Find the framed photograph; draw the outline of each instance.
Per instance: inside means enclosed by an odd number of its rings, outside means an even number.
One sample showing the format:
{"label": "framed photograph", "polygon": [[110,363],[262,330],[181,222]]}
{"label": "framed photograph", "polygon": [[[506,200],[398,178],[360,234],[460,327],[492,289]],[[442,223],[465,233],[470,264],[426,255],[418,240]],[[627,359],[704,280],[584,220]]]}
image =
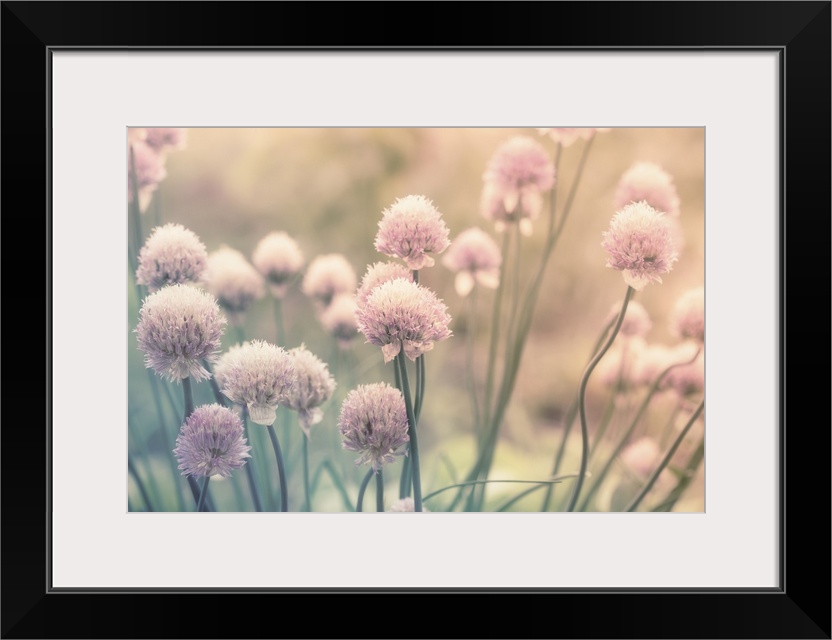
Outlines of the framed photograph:
{"label": "framed photograph", "polygon": [[[476,40],[446,15],[430,41],[415,42],[440,5],[422,5],[400,47],[366,26],[336,38],[321,30],[265,29],[268,12],[279,7],[285,25],[311,25],[315,5],[248,3],[189,4],[3,3],[5,195],[46,213],[44,229],[29,229],[34,216],[5,215],[7,237],[46,237],[46,254],[6,252],[46,283],[46,352],[30,378],[18,371],[13,338],[5,343],[16,368],[6,398],[34,398],[22,383],[46,372],[44,429],[3,429],[3,637],[246,636],[261,627],[256,606],[268,596],[354,594],[511,596],[518,615],[527,602],[579,614],[553,621],[551,635],[582,637],[830,637],[829,544],[829,432],[816,424],[828,383],[801,354],[815,353],[828,328],[816,309],[827,294],[829,231],[830,3],[545,3],[532,21],[510,4],[458,5],[491,27]],[[235,616],[232,628],[200,615],[181,629],[159,628],[187,594],[196,608],[225,606],[242,593],[252,616]],[[153,616],[125,614],[117,621],[69,612],[99,607],[108,594],[138,611],[152,601]],[[658,344],[678,356],[639,378],[626,364]],[[36,298],[30,280],[5,279],[7,303]],[[530,616],[519,614],[502,635],[539,635]],[[465,627],[476,635],[496,620],[482,618]],[[408,628],[418,635],[432,635],[425,619]],[[355,600],[330,597],[322,605],[340,607]],[[354,20],[373,13],[349,4]],[[367,286],[384,269],[396,276]],[[257,388],[267,369],[276,382]],[[345,635],[335,621],[326,636]]]}

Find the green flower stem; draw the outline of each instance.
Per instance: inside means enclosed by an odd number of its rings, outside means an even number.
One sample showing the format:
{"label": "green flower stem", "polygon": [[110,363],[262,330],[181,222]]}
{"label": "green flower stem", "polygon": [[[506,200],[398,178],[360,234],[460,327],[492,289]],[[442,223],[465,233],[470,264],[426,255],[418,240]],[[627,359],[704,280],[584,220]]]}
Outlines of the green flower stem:
{"label": "green flower stem", "polygon": [[467,481],[459,483],[455,483],[441,488],[430,493],[424,496],[423,501],[426,501],[440,494],[452,489],[480,484],[502,483],[503,484],[533,484],[538,485],[555,484],[561,482],[562,480],[575,477],[575,473],[552,478],[549,480],[517,480],[513,479],[503,480],[496,479]]}
{"label": "green flower stem", "polygon": [[217,404],[226,407],[227,405],[225,398],[218,386],[216,379],[213,374],[213,372],[209,360],[203,360],[203,365],[210,374],[209,380],[209,384]]}
{"label": "green flower stem", "polygon": [[411,481],[412,483],[410,472],[411,465],[410,464],[410,456],[405,456],[403,462],[402,469],[400,477],[399,496],[402,499],[409,496],[411,492]]}
{"label": "green flower stem", "polygon": [[585,144],[579,163],[576,175],[565,203],[564,210],[553,237],[553,243],[556,242],[562,232],[568,216],[571,210],[575,195],[587,161],[588,156],[594,142],[595,134]]}
{"label": "green flower stem", "polygon": [[268,425],[267,428],[274,452],[278,470],[280,489],[280,510],[283,512],[288,512],[288,492],[284,462],[277,435],[272,425]]}
{"label": "green flower stem", "polygon": [[657,378],[649,389],[630,424],[619,440],[617,444],[605,465],[596,477],[593,484],[586,494],[578,510],[583,512],[587,508],[592,498],[602,484],[611,468],[614,461],[621,452],[633,433],[652,399],[667,374],[676,367],[683,366],[692,363],[698,356],[699,352],[698,350],[693,359],[689,361],[674,364],[666,368]]}
{"label": "green flower stem", "polygon": [[302,437],[302,455],[303,471],[304,493],[305,500],[304,507],[304,511],[308,512],[312,512],[311,501],[311,496],[309,476],[308,444],[309,438],[304,435]]}
{"label": "green flower stem", "polygon": [[197,506],[197,511],[200,512],[206,511],[206,500],[208,493],[208,485],[210,480],[210,476],[206,476],[204,479],[201,490]]}
{"label": "green flower stem", "polygon": [[665,455],[657,468],[653,472],[640,492],[631,502],[625,511],[632,512],[636,510],[641,502],[654,485],[662,471],[666,468],[672,458],[675,454],[685,437],[704,409],[704,398],[703,398],[681,432]]}
{"label": "green flower stem", "polygon": [[128,454],[128,471],[133,477],[136,484],[149,512],[153,512],[154,510],[146,488],[137,470],[129,453]]}
{"label": "green flower stem", "polygon": [[276,297],[274,301],[274,312],[276,328],[277,341],[277,345],[284,347],[286,346],[286,336],[284,320],[282,308],[282,300]]}
{"label": "green flower stem", "polygon": [[599,444],[605,435],[616,407],[616,400],[620,390],[616,387],[611,393],[606,405],[597,429],[594,440],[591,444],[589,451],[589,456],[588,460],[591,461],[597,450]]}
{"label": "green flower stem", "polygon": [[166,453],[165,457],[168,461],[173,479],[174,489],[178,511],[184,511],[185,505],[181,476],[177,466],[176,459],[172,452],[176,445],[171,440],[171,436],[168,423],[165,419],[158,387],[158,382],[153,371],[146,369],[150,384],[156,410],[157,418],[162,439],[165,445]]}
{"label": "green flower stem", "polygon": [[362,512],[364,494],[369,483],[374,474],[374,470],[370,468],[362,481],[360,486],[356,503],[356,512]]}
{"label": "green flower stem", "polygon": [[404,349],[402,349],[396,357],[400,368],[401,379],[408,421],[408,434],[410,439],[409,446],[411,461],[412,482],[414,502],[414,512],[422,512],[421,482],[416,422],[411,399],[410,389],[407,372]]}
{"label": "green flower stem", "polygon": [[586,410],[586,390],[590,375],[611,346],[623,322],[628,305],[635,291],[629,284],[618,318],[605,343],[589,364],[582,377],[579,389],[579,413],[582,437],[582,456],[579,474],[567,509],[568,513],[574,511],[583,483],[587,468],[589,453],[589,441]]}
{"label": "green flower stem", "polygon": [[469,392],[472,404],[473,430],[476,438],[479,438],[481,429],[479,403],[477,395],[477,388],[475,372],[475,349],[477,328],[476,323],[476,286],[468,298],[468,309],[466,339],[466,372],[469,385]]}
{"label": "green flower stem", "polygon": [[[496,371],[496,360],[503,293],[505,288],[505,279],[508,260],[502,259],[500,267],[499,284],[495,294],[491,327],[491,331],[488,354],[486,380],[484,394],[484,406],[485,422],[488,423],[491,415],[491,402],[494,386],[494,379]],[[501,256],[506,256],[510,243],[510,229],[503,232],[503,239],[501,251]],[[481,451],[484,443],[480,442]]]}
{"label": "green flower stem", "polygon": [[[262,512],[263,509],[259,494],[255,480],[255,476],[253,468],[253,456],[248,459],[245,465],[246,473],[248,482],[253,504],[257,512]],[[243,421],[246,438],[250,444],[251,442],[251,435],[248,427],[247,410],[243,409]]]}
{"label": "green flower stem", "polygon": [[341,498],[346,510],[350,512],[355,510],[355,506],[352,504],[342,480],[336,469],[329,460],[324,460],[313,476],[311,484],[311,495],[314,496],[323,473],[326,472],[329,476],[334,486]]}
{"label": "green flower stem", "polygon": [[672,427],[678,415],[682,408],[683,404],[681,398],[674,408],[662,432],[660,446],[662,449],[666,447],[670,439],[672,432]]}
{"label": "green flower stem", "polygon": [[685,468],[684,476],[680,478],[676,486],[660,504],[652,508],[651,511],[656,512],[668,512],[672,510],[676,503],[686,490],[695,477],[696,472],[704,457],[704,447],[705,441],[703,436]]}
{"label": "green flower stem", "polygon": [[425,367],[425,357],[423,353],[416,358],[415,365],[416,388],[415,391],[415,407],[414,412],[417,425],[419,421],[423,404],[425,380],[425,375],[424,371]]}
{"label": "green flower stem", "polygon": [[376,512],[384,512],[384,490],[383,471],[380,467],[376,475]]}
{"label": "green flower stem", "polygon": [[542,483],[524,490],[522,492],[506,501],[501,505],[495,509],[495,512],[505,512],[512,506],[528,495],[545,487],[553,487],[555,483]]}
{"label": "green flower stem", "polygon": [[142,245],[141,218],[141,212],[139,202],[138,183],[135,165],[135,156],[133,148],[131,144],[130,151],[130,166],[131,180],[133,187],[133,199],[128,204],[128,214],[132,237],[132,245],[129,257],[132,271],[135,274],[138,264],[138,255]]}

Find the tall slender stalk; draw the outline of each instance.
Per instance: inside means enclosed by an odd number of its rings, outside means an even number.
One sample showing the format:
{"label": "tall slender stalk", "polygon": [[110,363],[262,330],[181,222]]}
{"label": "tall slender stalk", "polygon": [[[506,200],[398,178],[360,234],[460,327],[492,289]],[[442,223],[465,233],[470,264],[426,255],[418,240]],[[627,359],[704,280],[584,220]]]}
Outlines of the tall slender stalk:
{"label": "tall slender stalk", "polygon": [[476,339],[476,287],[468,297],[468,315],[466,337],[466,375],[469,385],[469,393],[471,398],[473,422],[473,429],[476,439],[480,436],[479,432],[482,427],[480,423],[480,414],[475,372],[475,360],[474,355]]}
{"label": "tall slender stalk", "polygon": [[675,441],[665,455],[657,468],[656,468],[639,493],[631,502],[626,509],[627,512],[632,512],[636,510],[641,502],[654,485],[661,473],[667,466],[683,440],[703,410],[704,406],[704,397],[696,409]]}
{"label": "tall slender stalk", "polygon": [[309,476],[308,444],[308,438],[304,435],[302,438],[302,457],[304,493],[305,500],[304,505],[304,511],[308,512],[312,512],[311,501],[311,496]]}
{"label": "tall slender stalk", "polygon": [[208,485],[210,480],[210,476],[206,476],[204,479],[199,498],[197,505],[197,511],[201,512],[206,510],[206,498],[208,494]]}
{"label": "tall slender stalk", "polygon": [[[501,261],[498,287],[495,294],[492,316],[491,331],[488,354],[486,378],[484,393],[484,410],[485,422],[488,423],[491,416],[491,402],[494,386],[494,379],[496,371],[496,360],[503,293],[506,286],[505,281],[508,260],[505,259],[509,248],[511,228],[504,232],[501,254],[505,258]],[[479,446],[482,450],[482,442]]]}
{"label": "tall slender stalk", "polygon": [[384,490],[383,471],[380,467],[376,475],[376,508],[377,512],[384,512]]}
{"label": "tall slender stalk", "polygon": [[374,474],[374,470],[370,468],[361,483],[358,494],[356,504],[356,512],[362,512],[364,495],[367,487]]}
{"label": "tall slender stalk", "polygon": [[703,436],[693,454],[685,467],[684,474],[679,480],[675,488],[670,492],[666,498],[650,511],[657,512],[662,511],[667,512],[672,510],[676,503],[686,490],[695,477],[696,472],[704,457],[704,450],[705,440]]}
{"label": "tall slender stalk", "polygon": [[[262,513],[263,509],[256,483],[254,471],[252,465],[254,461],[253,456],[247,460],[245,467],[250,491],[255,510]],[[250,431],[248,427],[248,413],[246,409],[243,409],[243,420],[244,428],[247,440],[252,443]]]}
{"label": "tall slender stalk", "polygon": [[611,346],[623,323],[628,305],[635,291],[632,287],[628,285],[626,294],[617,320],[606,342],[589,364],[582,377],[579,389],[579,413],[582,437],[582,455],[579,473],[567,510],[572,513],[577,503],[583,483],[587,467],[589,454],[589,441],[586,410],[586,389],[590,375]]}
{"label": "tall slender stalk", "polygon": [[285,466],[277,435],[274,429],[273,425],[268,425],[267,429],[274,451],[278,470],[280,489],[280,509],[283,513],[288,511],[288,492],[286,479]]}
{"label": "tall slender stalk", "polygon": [[396,357],[399,366],[404,397],[408,421],[409,448],[411,460],[412,483],[414,498],[414,511],[418,512],[422,512],[421,481],[417,433],[415,416],[411,399],[410,389],[407,372],[404,349],[402,349]]}
{"label": "tall slender stalk", "polygon": [[149,512],[153,512],[154,510],[146,488],[132,460],[132,456],[128,453],[128,471],[133,477],[136,484]]}

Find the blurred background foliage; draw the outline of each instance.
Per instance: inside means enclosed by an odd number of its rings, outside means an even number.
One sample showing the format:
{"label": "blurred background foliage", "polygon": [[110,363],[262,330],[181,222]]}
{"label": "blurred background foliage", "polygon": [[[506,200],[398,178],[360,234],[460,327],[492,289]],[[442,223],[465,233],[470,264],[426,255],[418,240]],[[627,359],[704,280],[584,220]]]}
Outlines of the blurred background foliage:
{"label": "blurred background foliage", "polygon": [[[451,240],[468,227],[478,226],[496,237],[492,224],[478,213],[483,171],[495,148],[515,134],[533,137],[554,154],[555,144],[534,129],[338,129],[300,129],[203,128],[186,130],[187,148],[169,154],[166,174],[142,219],[144,238],[158,223],[179,222],[196,233],[211,252],[225,243],[250,257],[257,242],[270,231],[283,230],[299,242],[307,262],[321,253],[344,253],[360,279],[370,263],[388,259],[374,251],[374,238],[383,210],[400,197],[419,193],[433,200],[451,230]],[[513,398],[503,426],[491,478],[547,478],[567,407],[574,397],[588,356],[613,305],[620,305],[626,288],[620,273],[607,268],[601,237],[615,212],[613,196],[618,179],[635,161],[655,162],[673,176],[680,198],[684,244],[677,264],[661,285],[650,285],[635,298],[648,310],[654,325],[647,341],[673,345],[677,341],[669,332],[670,312],[679,295],[704,284],[704,128],[642,128],[618,129],[596,135],[565,230],[548,266]],[[455,294],[452,273],[438,263],[422,272],[422,282],[448,304],[454,336],[428,353],[426,398],[419,433],[425,495],[465,475],[475,455],[469,404],[464,381],[468,302]],[[345,511],[347,495],[336,489],[321,464],[331,465],[342,478],[350,501],[365,470],[353,468],[354,454],[341,450],[336,424],[341,399],[358,384],[393,380],[392,364],[384,366],[380,350],[357,335],[350,352],[341,352],[316,319],[313,307],[295,284],[283,303],[289,348],[302,343],[328,363],[338,382],[336,397],[325,406],[325,421],[313,427],[310,449],[312,468],[320,473],[313,507],[319,511]],[[163,419],[172,439],[181,423],[182,388],[156,379],[163,391],[163,416],[152,400],[149,378],[134,336],[139,304],[130,278],[128,339],[130,446],[141,474],[158,493],[165,509],[176,509],[167,444],[158,423]],[[290,500],[295,511],[302,499],[299,461],[301,432],[294,414],[277,420],[290,474]],[[249,310],[244,326],[245,337],[277,340],[272,299],[268,295]],[[596,499],[595,509],[621,508],[632,494],[627,470],[618,465]],[[477,364],[483,377],[494,291],[478,290]],[[539,263],[545,227],[545,212],[531,237],[523,239],[522,282],[527,284]],[[219,508],[232,509],[238,491],[249,499],[243,473],[231,480],[212,482],[212,495]],[[253,434],[256,471],[273,487],[276,474],[264,432]],[[564,149],[556,182],[566,190],[573,182],[584,140]],[[645,433],[661,428],[671,414],[676,400],[660,396],[651,406]],[[596,423],[610,393],[597,379],[591,379],[588,392],[589,420]],[[674,510],[703,511],[702,470]],[[580,438],[572,435],[561,473],[574,473],[579,467]],[[493,485],[487,490],[490,508],[519,492],[518,485]],[[395,496],[401,464],[390,466],[388,504]],[[515,503],[513,510],[539,510],[540,494]],[[214,402],[207,384],[195,385],[196,404]],[[130,504],[142,504],[136,486],[130,482]],[[235,341],[230,330],[223,342],[225,349]],[[426,506],[441,510],[444,496]],[[183,492],[186,511],[194,507]],[[684,446],[679,457],[691,454]]]}

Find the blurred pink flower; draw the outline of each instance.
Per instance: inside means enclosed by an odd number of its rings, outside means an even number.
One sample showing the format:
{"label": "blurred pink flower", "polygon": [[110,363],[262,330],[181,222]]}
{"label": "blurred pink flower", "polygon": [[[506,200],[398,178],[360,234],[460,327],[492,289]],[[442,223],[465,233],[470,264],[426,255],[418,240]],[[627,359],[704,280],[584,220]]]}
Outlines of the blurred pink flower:
{"label": "blurred pink flower", "polygon": [[611,128],[538,128],[540,135],[548,135],[551,139],[565,147],[569,146],[579,139],[587,140],[597,133],[609,132]]}
{"label": "blurred pink flower", "polygon": [[299,273],[304,263],[304,257],[296,241],[283,231],[270,233],[260,240],[252,255],[252,260],[255,267],[268,283],[271,292],[274,297],[282,299],[286,294],[289,284]]}
{"label": "blurred pink flower", "polygon": [[[144,142],[140,140],[135,140],[130,142],[128,150],[128,195],[130,202],[134,201],[137,192],[140,211],[144,214],[146,210],[154,191],[158,188],[159,183],[166,177],[166,171],[164,165],[164,158]],[[133,177],[134,171],[137,188],[133,183]]]}
{"label": "blurred pink flower", "polygon": [[220,305],[228,314],[234,324],[239,325],[243,319],[243,315],[255,301],[262,298],[265,294],[263,279],[241,252],[224,245],[208,255],[208,265],[205,274],[205,286],[217,299]]}
{"label": "blurred pink flower", "polygon": [[645,478],[651,474],[657,467],[662,457],[658,443],[653,438],[647,437],[643,437],[629,445],[622,451],[620,460],[640,477]]}
{"label": "blurred pink flower", "polygon": [[622,175],[615,193],[615,206],[617,210],[633,202],[645,201],[656,210],[663,212],[673,217],[677,217],[680,212],[680,200],[672,177],[657,164],[648,162],[637,162]]}
{"label": "blurred pink flower", "polygon": [[[636,301],[630,301],[627,308],[624,319],[619,331],[619,335],[626,337],[645,337],[652,328],[652,322],[649,315],[643,305]],[[621,306],[620,303],[615,303],[611,309],[607,317],[606,322],[612,321],[619,316]]]}
{"label": "blurred pink flower", "polygon": [[392,262],[376,262],[368,267],[356,294],[355,300],[357,305],[363,305],[370,294],[376,287],[383,283],[396,278],[402,278],[413,280],[413,275],[411,270],[404,265]]}
{"label": "blurred pink flower", "polygon": [[691,338],[703,344],[705,333],[705,312],[704,287],[698,287],[683,294],[677,301],[674,307],[671,322],[671,329],[674,335],[681,338]]}
{"label": "blurred pink flower", "polygon": [[500,249],[491,237],[479,228],[474,227],[461,232],[452,243],[442,262],[449,269],[457,273],[455,280],[455,288],[458,295],[465,297],[470,293],[476,282],[487,288],[496,288],[499,284],[499,270],[502,260]]}
{"label": "blurred pink flower", "polygon": [[158,152],[163,153],[175,150],[180,150],[185,148],[185,128],[147,128],[145,140],[148,145]]}
{"label": "blurred pink flower", "polygon": [[335,337],[341,349],[348,349],[358,334],[358,328],[356,316],[356,304],[354,295],[347,293],[342,293],[335,296],[328,307],[321,312],[319,319],[325,330],[330,334]]}
{"label": "blurred pink flower", "polygon": [[324,310],[338,293],[354,293],[357,285],[357,276],[352,266],[342,254],[324,254],[313,259],[309,265],[302,283],[303,293],[314,301],[320,312]]}

